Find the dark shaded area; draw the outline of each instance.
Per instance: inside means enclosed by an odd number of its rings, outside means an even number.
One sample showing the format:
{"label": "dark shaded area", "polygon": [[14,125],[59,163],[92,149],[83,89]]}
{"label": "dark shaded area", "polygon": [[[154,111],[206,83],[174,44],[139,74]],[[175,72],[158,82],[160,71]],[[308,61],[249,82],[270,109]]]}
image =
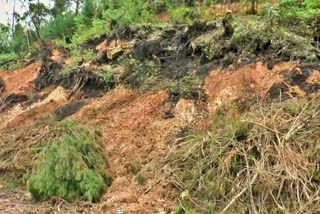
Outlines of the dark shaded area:
{"label": "dark shaded area", "polygon": [[[308,83],[307,81],[310,76],[312,73],[317,71],[320,67],[320,62],[315,62],[317,63],[303,63],[297,66],[293,69],[282,72],[283,76],[284,76],[285,82],[272,86],[268,93],[268,99],[275,100],[285,100],[291,97],[288,94],[289,90],[288,85],[293,86],[299,86],[299,88],[308,94],[311,94],[320,91],[320,84],[318,83]],[[296,96],[298,95],[293,93],[291,96]]]}
{"label": "dark shaded area", "polygon": [[40,90],[50,85],[59,85],[67,89],[82,90],[84,93],[85,97],[92,97],[99,96],[105,89],[105,83],[101,77],[95,72],[97,68],[86,66],[81,66],[77,68],[72,69],[66,74],[61,74],[62,64],[55,62],[50,62],[47,66],[43,66],[41,71],[38,77],[33,81],[35,85],[36,90]]}
{"label": "dark shaded area", "polygon": [[0,93],[4,90],[5,86],[5,84],[2,78],[0,76]]}
{"label": "dark shaded area", "polygon": [[133,57],[138,60],[150,59],[155,58],[160,55],[160,54],[163,50],[162,46],[160,41],[156,40],[151,40],[153,41],[140,41],[135,44],[133,51]]}
{"label": "dark shaded area", "polygon": [[57,108],[54,114],[57,121],[60,121],[69,116],[75,113],[79,110],[84,106],[86,105],[86,102],[83,100],[79,100],[77,101],[71,102]]}
{"label": "dark shaded area", "polygon": [[2,105],[9,107],[10,107],[15,104],[18,103],[23,102],[28,100],[28,96],[23,94],[16,94],[14,93],[4,97],[1,101]]}
{"label": "dark shaded area", "polygon": [[84,42],[81,46],[83,48],[91,49],[95,49],[96,46],[101,43],[105,40],[107,39],[107,34],[103,34],[98,37],[95,37],[91,38]]}
{"label": "dark shaded area", "polygon": [[96,57],[95,60],[96,62],[100,64],[107,63],[109,60],[107,56],[107,50],[103,50],[98,52]]}

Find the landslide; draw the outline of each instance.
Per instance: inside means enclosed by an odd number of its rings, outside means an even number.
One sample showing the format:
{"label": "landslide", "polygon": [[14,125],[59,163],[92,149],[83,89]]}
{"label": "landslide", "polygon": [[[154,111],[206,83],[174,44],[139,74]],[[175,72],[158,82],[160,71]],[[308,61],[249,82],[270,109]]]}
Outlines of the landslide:
{"label": "landslide", "polygon": [[[308,98],[316,95],[320,89],[319,69],[319,51],[308,36],[292,32],[285,28],[272,26],[266,21],[253,18],[248,20],[223,18],[210,22],[196,21],[188,25],[172,25],[163,27],[149,25],[120,27],[111,32],[89,40],[81,45],[82,53],[93,51],[96,57],[90,60],[83,57],[80,61],[72,62],[72,50],[50,44],[46,55],[38,56],[36,62],[14,71],[0,71],[0,192],[0,211],[8,213],[43,212],[72,213],[114,213],[116,208],[121,207],[128,213],[169,213],[174,211],[177,204],[187,198],[182,204],[193,205],[202,212],[201,208],[207,209],[200,196],[193,192],[194,186],[190,186],[182,180],[193,157],[188,151],[180,150],[179,144],[190,146],[183,139],[197,130],[209,130],[215,111],[224,107],[226,103],[232,103],[244,114],[259,101],[268,106],[286,100]],[[103,153],[108,162],[106,169],[113,180],[97,204],[78,201],[68,201],[60,197],[53,197],[49,200],[39,203],[33,203],[25,188],[38,157],[32,150],[50,135],[47,127],[71,119],[88,127],[94,127],[98,129],[102,139]],[[179,169],[168,154],[175,158],[183,151],[190,155],[184,159],[176,158]]]}

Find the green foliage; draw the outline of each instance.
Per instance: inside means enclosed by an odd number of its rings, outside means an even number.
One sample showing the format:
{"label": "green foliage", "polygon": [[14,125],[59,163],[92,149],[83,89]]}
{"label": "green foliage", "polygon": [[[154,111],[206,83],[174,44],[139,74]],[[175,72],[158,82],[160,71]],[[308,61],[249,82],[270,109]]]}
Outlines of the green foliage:
{"label": "green foliage", "polygon": [[7,26],[3,24],[0,23],[0,53],[6,53],[10,52],[10,30],[9,26]]}
{"label": "green foliage", "polygon": [[145,180],[145,179],[144,175],[143,175],[139,173],[139,174],[136,175],[135,179],[137,183],[141,185],[144,184]]}
{"label": "green foliage", "polygon": [[189,99],[198,98],[200,97],[201,92],[202,88],[202,84],[203,80],[199,76],[193,75],[189,75],[185,76],[180,79],[175,80],[171,80],[169,84],[169,88],[170,92],[174,94],[178,94],[180,97]]}
{"label": "green foliage", "polygon": [[99,200],[102,193],[111,182],[110,178],[106,174],[107,165],[98,142],[97,133],[93,131],[90,131],[73,121],[67,121],[59,125],[51,127],[52,136],[44,141],[34,149],[39,151],[38,157],[39,163],[34,169],[28,181],[28,189],[31,193],[34,200],[38,201],[46,199],[52,196],[60,196],[67,200],[79,198],[90,202]]}
{"label": "green foliage", "polygon": [[72,2],[71,0],[53,0],[54,4],[53,8],[51,10],[51,14],[55,17],[60,16],[65,12],[67,11],[70,6],[71,6]]}
{"label": "green foliage", "polygon": [[180,204],[176,205],[175,212],[177,214],[181,214],[185,213],[185,212],[181,204],[179,203]]}
{"label": "green foliage", "polygon": [[49,39],[51,40],[61,38],[63,38],[68,35],[72,35],[74,33],[76,25],[75,18],[75,14],[71,13],[67,13],[63,15],[58,15],[53,19],[52,19],[45,24],[41,29],[41,34],[45,39]]}
{"label": "green foliage", "polygon": [[293,0],[279,0],[276,5],[271,8],[271,12],[277,13],[280,17],[289,18],[304,18],[315,17],[320,15],[320,1],[316,0],[303,0],[299,1]]}
{"label": "green foliage", "polygon": [[12,60],[17,59],[18,55],[13,52],[9,53],[4,53],[0,54],[0,62],[4,62]]}
{"label": "green foliage", "polygon": [[190,23],[191,21],[190,14],[192,11],[192,9],[188,7],[184,6],[176,7],[172,6],[170,7],[169,8],[169,12],[171,16],[171,21],[175,22],[176,23]]}
{"label": "green foliage", "polygon": [[147,60],[143,62],[141,62],[129,56],[130,57],[123,57],[119,59],[120,63],[124,65],[124,72],[121,74],[120,79],[122,83],[136,89],[140,89],[144,90],[149,88],[155,85],[158,85],[159,75],[158,76],[159,69],[159,65],[155,62],[151,60]]}
{"label": "green foliage", "polygon": [[[27,50],[28,46],[27,38],[25,32],[24,33],[24,28],[22,25],[18,24],[17,24],[15,28],[15,31],[13,35],[12,39],[10,43],[10,46],[12,50],[13,51],[19,55],[23,55],[23,51]],[[34,32],[32,30],[30,34],[31,38],[30,37],[32,43],[33,42],[36,40],[36,36]]]}
{"label": "green foliage", "polygon": [[76,17],[76,24],[77,28],[75,33],[73,36],[73,43],[76,44],[80,44],[87,40],[88,39],[93,37],[98,36],[106,32],[106,27],[105,29],[106,21],[98,18],[93,18],[91,23],[90,24],[86,24],[86,18],[82,15],[80,15]]}
{"label": "green foliage", "polygon": [[105,90],[110,90],[114,87],[115,83],[115,82],[114,74],[111,68],[107,67],[103,68],[100,74],[99,74],[102,79],[103,83],[104,81],[105,86]]}
{"label": "green foliage", "polygon": [[153,15],[149,12],[148,2],[147,2],[143,0],[122,0],[121,3],[116,4],[112,4],[108,9],[103,12],[103,17],[108,23],[112,20],[116,21],[118,25],[125,25],[143,23],[148,23],[152,21],[153,21]]}

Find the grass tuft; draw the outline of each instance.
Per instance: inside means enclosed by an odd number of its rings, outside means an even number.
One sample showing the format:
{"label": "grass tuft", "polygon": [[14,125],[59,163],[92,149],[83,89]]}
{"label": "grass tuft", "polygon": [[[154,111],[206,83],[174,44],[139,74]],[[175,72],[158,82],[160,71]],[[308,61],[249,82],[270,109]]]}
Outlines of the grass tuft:
{"label": "grass tuft", "polygon": [[183,202],[190,204],[201,213],[219,213],[223,212],[232,213],[314,213],[320,209],[320,203],[318,199],[320,195],[319,178],[320,160],[319,152],[320,96],[312,99],[290,100],[277,104],[261,106],[255,106],[245,115],[240,115],[234,107],[228,107],[218,110],[213,118],[212,127],[208,130],[191,134],[185,138],[184,142],[173,146],[168,158],[173,173],[177,178],[175,183],[184,193]]}

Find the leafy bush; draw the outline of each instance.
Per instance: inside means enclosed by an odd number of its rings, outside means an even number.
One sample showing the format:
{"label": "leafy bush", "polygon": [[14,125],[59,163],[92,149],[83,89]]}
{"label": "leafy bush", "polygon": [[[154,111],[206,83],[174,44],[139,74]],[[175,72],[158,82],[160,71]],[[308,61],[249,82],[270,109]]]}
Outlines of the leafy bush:
{"label": "leafy bush", "polygon": [[38,164],[34,169],[28,181],[28,188],[31,193],[34,200],[38,201],[46,199],[52,196],[60,196],[68,200],[78,198],[92,202],[99,200],[102,193],[112,180],[106,174],[107,165],[102,153],[97,136],[96,132],[90,131],[72,121],[68,121],[59,125],[51,127],[51,136],[35,148],[40,151],[38,159]]}
{"label": "leafy bush", "polygon": [[[27,38],[25,32],[24,33],[24,28],[22,25],[18,24],[19,25],[16,25],[15,31],[12,37],[12,39],[10,43],[10,46],[12,50],[13,51],[19,55],[20,55],[24,54],[22,52],[26,50],[27,50],[28,46]],[[31,42],[37,41],[36,40],[36,36],[34,32],[32,30],[30,34],[31,38],[30,37]]]}
{"label": "leafy bush", "polygon": [[97,18],[93,18],[91,23],[87,25],[85,20],[87,19],[84,16],[80,15],[76,17],[76,24],[77,28],[75,33],[73,36],[73,43],[76,44],[80,44],[91,37],[98,36],[106,32],[106,26],[105,28],[106,22],[107,21]]}
{"label": "leafy bush", "polygon": [[102,69],[102,70],[100,74],[100,78],[101,76],[102,80],[105,84],[105,88],[106,90],[110,90],[114,87],[115,83],[115,80],[113,72],[110,68],[106,68]]}
{"label": "leafy bush", "polygon": [[41,29],[41,34],[45,39],[49,39],[51,40],[61,38],[68,35],[72,35],[75,29],[76,25],[75,18],[75,14],[69,12],[63,15],[59,15],[45,24]]}
{"label": "leafy bush", "polygon": [[191,8],[184,6],[176,7],[172,7],[172,5],[169,9],[169,12],[171,16],[171,20],[176,23],[190,23],[191,21],[190,16],[191,10],[192,12]]}
{"label": "leafy bush", "polygon": [[115,20],[120,26],[123,25],[134,24],[143,23],[147,23],[153,21],[153,16],[150,12],[148,6],[148,2],[147,2],[143,0],[122,0],[121,3],[117,4],[111,5],[111,7],[104,11],[103,14],[103,19],[108,21],[109,23],[111,20]]}
{"label": "leafy bush", "polygon": [[17,58],[17,54],[13,52],[9,53],[4,53],[0,54],[0,62],[3,62],[12,60]]}
{"label": "leafy bush", "polygon": [[277,4],[272,8],[271,12],[276,12],[280,17],[289,18],[302,18],[315,17],[320,15],[320,1],[316,0],[304,0],[300,1],[292,0],[281,0],[277,2]]}

